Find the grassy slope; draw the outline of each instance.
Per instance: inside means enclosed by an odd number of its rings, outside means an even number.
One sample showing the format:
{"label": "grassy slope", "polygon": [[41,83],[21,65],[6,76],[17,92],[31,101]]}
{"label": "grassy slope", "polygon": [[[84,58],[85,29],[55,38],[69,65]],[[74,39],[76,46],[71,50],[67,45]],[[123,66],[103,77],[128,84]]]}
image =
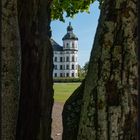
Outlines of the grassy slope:
{"label": "grassy slope", "polygon": [[67,99],[73,92],[81,83],[54,83],[54,100],[57,102],[65,102]]}

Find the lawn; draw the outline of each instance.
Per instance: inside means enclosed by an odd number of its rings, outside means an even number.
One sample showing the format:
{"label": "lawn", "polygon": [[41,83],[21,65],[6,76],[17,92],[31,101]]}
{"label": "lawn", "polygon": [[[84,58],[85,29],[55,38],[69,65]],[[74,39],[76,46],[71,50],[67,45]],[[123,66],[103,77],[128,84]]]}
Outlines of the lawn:
{"label": "lawn", "polygon": [[64,103],[73,92],[81,83],[54,83],[54,100],[57,102],[63,102]]}

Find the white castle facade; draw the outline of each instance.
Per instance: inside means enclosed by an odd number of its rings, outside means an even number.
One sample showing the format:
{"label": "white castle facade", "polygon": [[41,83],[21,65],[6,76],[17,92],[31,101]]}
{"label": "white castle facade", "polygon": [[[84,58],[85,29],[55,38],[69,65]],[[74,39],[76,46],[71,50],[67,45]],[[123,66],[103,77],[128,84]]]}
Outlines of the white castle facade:
{"label": "white castle facade", "polygon": [[67,26],[67,31],[66,35],[62,38],[63,42],[63,46],[61,46],[52,39],[51,40],[52,45],[53,47],[54,55],[53,60],[54,64],[53,77],[69,77],[78,78],[78,64],[77,60],[78,56],[77,54],[78,50],[78,39],[74,33],[73,32],[73,27],[72,27],[70,22],[68,28]]}

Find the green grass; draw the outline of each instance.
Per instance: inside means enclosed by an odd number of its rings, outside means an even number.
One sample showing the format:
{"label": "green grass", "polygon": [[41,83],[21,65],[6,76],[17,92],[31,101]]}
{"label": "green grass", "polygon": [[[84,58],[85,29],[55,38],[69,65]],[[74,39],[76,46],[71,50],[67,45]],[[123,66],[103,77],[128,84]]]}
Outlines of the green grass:
{"label": "green grass", "polygon": [[54,100],[57,102],[63,102],[64,103],[73,92],[81,83],[54,83]]}

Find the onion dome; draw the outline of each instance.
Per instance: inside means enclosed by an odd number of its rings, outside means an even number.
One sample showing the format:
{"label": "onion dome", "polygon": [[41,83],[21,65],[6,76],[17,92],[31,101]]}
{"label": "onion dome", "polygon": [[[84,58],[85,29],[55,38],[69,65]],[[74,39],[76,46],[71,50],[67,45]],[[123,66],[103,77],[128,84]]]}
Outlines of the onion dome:
{"label": "onion dome", "polygon": [[67,31],[66,35],[61,39],[64,40],[78,40],[78,36],[77,38],[76,36],[73,32],[73,27],[71,26],[71,22],[69,22],[69,26],[67,27]]}

